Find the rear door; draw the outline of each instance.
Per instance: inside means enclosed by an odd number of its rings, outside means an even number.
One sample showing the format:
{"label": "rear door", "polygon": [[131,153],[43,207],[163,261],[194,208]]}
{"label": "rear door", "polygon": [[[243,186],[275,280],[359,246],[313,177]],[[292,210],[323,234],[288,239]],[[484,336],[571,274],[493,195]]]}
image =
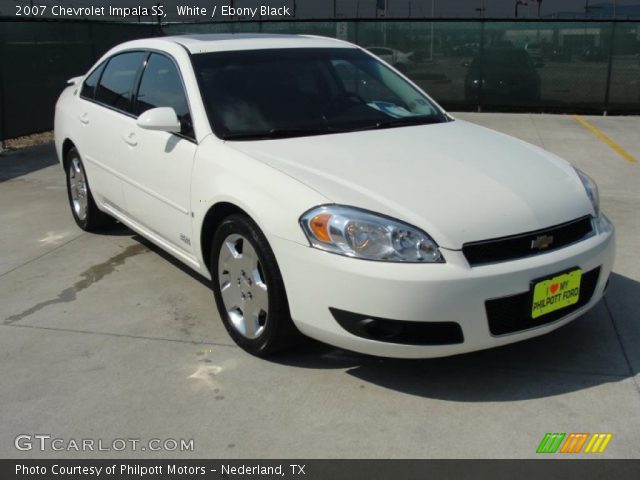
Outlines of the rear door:
{"label": "rear door", "polygon": [[77,120],[80,126],[80,133],[77,140],[80,153],[83,158],[91,189],[98,202],[120,211],[126,207],[121,184],[121,178],[124,160],[118,150],[119,133],[125,124],[132,119],[132,103],[134,87],[145,53],[140,51],[117,54],[111,57],[92,72],[83,83],[81,90]]}

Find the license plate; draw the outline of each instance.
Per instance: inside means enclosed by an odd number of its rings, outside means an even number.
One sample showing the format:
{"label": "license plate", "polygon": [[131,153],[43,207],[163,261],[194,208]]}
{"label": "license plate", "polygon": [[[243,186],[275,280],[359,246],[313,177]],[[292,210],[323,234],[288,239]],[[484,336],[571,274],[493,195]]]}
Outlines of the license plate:
{"label": "license plate", "polygon": [[533,284],[533,297],[531,315],[533,319],[568,306],[576,304],[579,300],[582,271],[579,269],[537,282]]}

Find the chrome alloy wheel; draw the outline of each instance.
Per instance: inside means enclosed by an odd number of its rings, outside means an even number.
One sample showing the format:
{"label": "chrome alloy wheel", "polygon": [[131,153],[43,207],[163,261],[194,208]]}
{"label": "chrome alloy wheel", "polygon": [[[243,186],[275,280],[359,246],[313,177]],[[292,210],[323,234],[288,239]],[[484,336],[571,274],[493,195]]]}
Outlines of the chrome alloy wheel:
{"label": "chrome alloy wheel", "polygon": [[85,175],[78,157],[73,157],[69,164],[69,186],[72,205],[74,212],[79,220],[83,221],[87,218],[88,202],[88,189]]}
{"label": "chrome alloy wheel", "polygon": [[243,336],[250,339],[255,339],[262,334],[266,326],[268,310],[268,300],[267,285],[264,279],[264,273],[257,254],[254,248],[246,238],[238,234],[232,234],[225,239],[221,246],[218,259],[218,277],[222,299],[232,325]]}

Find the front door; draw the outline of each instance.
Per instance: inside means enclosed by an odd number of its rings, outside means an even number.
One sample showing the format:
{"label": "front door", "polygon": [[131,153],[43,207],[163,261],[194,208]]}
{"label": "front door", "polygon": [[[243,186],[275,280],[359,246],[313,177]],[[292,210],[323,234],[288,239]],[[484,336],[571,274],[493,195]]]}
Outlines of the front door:
{"label": "front door", "polygon": [[124,160],[123,186],[127,215],[136,223],[172,246],[188,254],[192,252],[191,243],[191,214],[190,195],[192,166],[197,147],[194,137],[189,106],[179,71],[173,60],[164,54],[151,52],[144,67],[133,109],[136,118],[148,109],[159,107],[173,107],[182,124],[182,131],[176,134],[167,132],[146,130],[138,126],[132,117],[121,133],[120,145]]}

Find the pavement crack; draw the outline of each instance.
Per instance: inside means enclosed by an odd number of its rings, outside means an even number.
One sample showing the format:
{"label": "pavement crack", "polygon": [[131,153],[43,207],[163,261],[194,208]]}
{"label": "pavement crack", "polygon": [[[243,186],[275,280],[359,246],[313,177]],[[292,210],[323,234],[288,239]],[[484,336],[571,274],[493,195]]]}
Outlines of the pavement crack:
{"label": "pavement crack", "polygon": [[546,149],[546,147],[545,143],[536,123],[531,114],[530,113],[529,118],[529,119],[537,135],[539,140],[542,147]]}
{"label": "pavement crack", "polygon": [[4,321],[4,325],[9,325],[19,321],[43,309],[53,305],[72,302],[76,299],[78,293],[103,279],[106,276],[114,272],[116,267],[125,263],[128,258],[135,256],[148,251],[148,248],[141,244],[136,244],[128,247],[120,253],[99,264],[93,266],[81,273],[80,278],[74,285],[63,290],[55,297],[38,303],[26,309],[19,313],[7,317]]}
{"label": "pavement crack", "polygon": [[86,235],[85,233],[82,233],[50,250],[15,267],[5,272],[0,273],[0,277],[3,277],[34,262],[43,258],[51,254]]}
{"label": "pavement crack", "polygon": [[52,331],[64,333],[73,333],[89,335],[107,336],[109,337],[135,339],[168,342],[180,343],[198,345],[206,345],[222,347],[237,348],[237,345],[228,343],[175,339],[159,337],[155,337],[140,335],[135,335],[85,330],[51,327],[38,326],[34,325],[10,324],[5,324],[6,327],[23,328]]}

